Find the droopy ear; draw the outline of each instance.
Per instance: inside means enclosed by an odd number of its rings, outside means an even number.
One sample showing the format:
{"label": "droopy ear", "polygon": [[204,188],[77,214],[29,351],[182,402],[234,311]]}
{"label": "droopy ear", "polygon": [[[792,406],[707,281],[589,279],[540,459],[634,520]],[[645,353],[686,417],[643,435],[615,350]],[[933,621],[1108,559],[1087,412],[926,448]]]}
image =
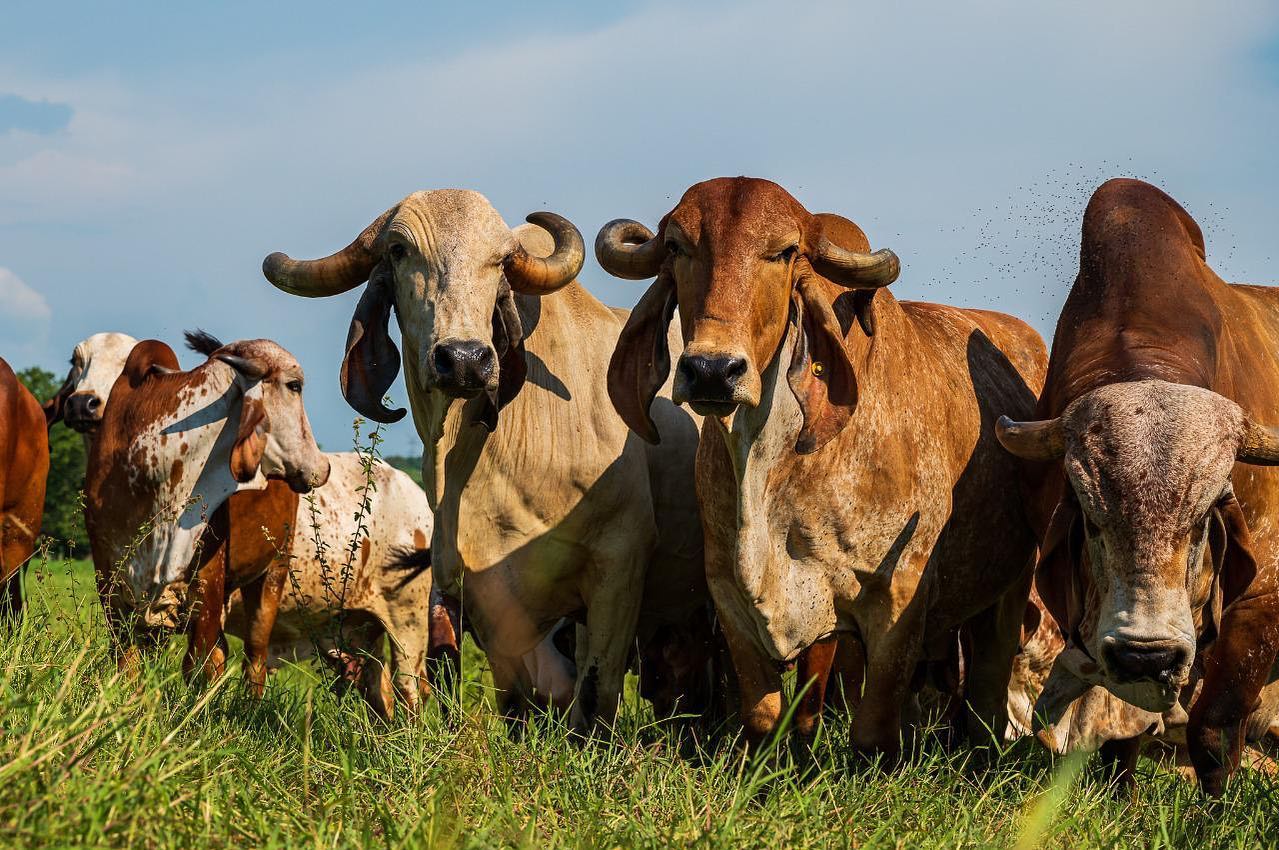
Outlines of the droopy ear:
{"label": "droopy ear", "polygon": [[815,452],[841,432],[856,406],[858,394],[855,372],[845,348],[841,326],[811,274],[805,271],[798,275],[792,298],[799,330],[787,374],[788,383],[803,412],[803,423],[794,450],[801,455]]}
{"label": "droopy ear", "polygon": [[230,470],[234,479],[240,483],[248,483],[256,477],[259,470],[266,444],[266,433],[269,427],[263,402],[256,398],[245,398],[243,402],[240,423],[230,457]]}
{"label": "droopy ear", "polygon": [[667,339],[667,331],[677,303],[674,279],[668,268],[663,268],[631,313],[620,335],[609,364],[607,386],[610,399],[621,418],[634,432],[651,444],[660,444],[660,436],[650,413],[651,404],[670,372],[671,362]]}
{"label": "droopy ear", "polygon": [[1042,545],[1035,576],[1035,587],[1046,608],[1056,621],[1063,635],[1069,638],[1079,626],[1083,616],[1083,595],[1079,577],[1083,539],[1082,521],[1079,509],[1072,498],[1068,496],[1060,500],[1054,512]]}
{"label": "droopy ear", "polygon": [[1219,576],[1222,608],[1227,607],[1246,592],[1258,572],[1258,568],[1249,527],[1239,502],[1232,494],[1217,506],[1224,525],[1227,542]]}
{"label": "droopy ear", "polygon": [[516,396],[524,384],[527,376],[527,363],[525,357],[523,326],[511,287],[504,278],[500,285],[492,319],[493,343],[498,356],[499,382],[496,391],[488,393],[478,420],[491,433],[496,429],[498,412]]}
{"label": "droopy ear", "polygon": [[43,403],[42,407],[46,420],[46,427],[50,428],[64,417],[65,402],[74,389],[73,373],[76,369],[73,368],[60,388],[52,398]]}
{"label": "droopy ear", "polygon": [[388,331],[390,312],[394,303],[392,275],[383,261],[374,270],[358,303],[349,328],[346,350],[340,373],[342,393],[350,405],[359,413],[374,421],[390,424],[398,421],[406,415],[405,408],[389,409],[382,400],[399,372],[400,354]]}

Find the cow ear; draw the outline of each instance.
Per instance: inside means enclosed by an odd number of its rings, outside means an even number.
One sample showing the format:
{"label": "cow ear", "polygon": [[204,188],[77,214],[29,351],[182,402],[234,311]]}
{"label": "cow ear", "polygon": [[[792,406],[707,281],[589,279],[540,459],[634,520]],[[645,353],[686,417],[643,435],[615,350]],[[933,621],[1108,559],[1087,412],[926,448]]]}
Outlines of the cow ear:
{"label": "cow ear", "polygon": [[844,345],[844,336],[839,322],[816,282],[816,276],[801,271],[791,298],[798,330],[787,375],[788,383],[803,412],[803,424],[794,449],[800,455],[815,452],[841,432],[856,406],[858,394],[855,372]]}
{"label": "cow ear", "polygon": [[374,421],[390,424],[398,421],[406,415],[405,408],[389,409],[382,400],[399,372],[401,355],[389,334],[389,316],[394,303],[393,280],[388,265],[383,261],[375,268],[359,301],[350,324],[340,376],[342,392],[349,404],[359,413]]}
{"label": "cow ear", "polygon": [[51,428],[56,423],[63,420],[66,400],[74,389],[73,370],[68,375],[63,384],[54,396],[42,405],[46,421],[47,428]]}
{"label": "cow ear", "polygon": [[1071,498],[1067,497],[1060,500],[1054,512],[1045,537],[1036,569],[1035,588],[1048,611],[1056,621],[1063,635],[1068,638],[1075,631],[1083,617],[1083,602],[1077,569],[1083,541],[1082,519],[1078,507]]}
{"label": "cow ear", "polygon": [[1239,502],[1232,494],[1217,506],[1225,529],[1226,544],[1219,577],[1222,609],[1229,606],[1246,592],[1257,574],[1258,568],[1249,527]]}
{"label": "cow ear", "polygon": [[660,435],[650,413],[650,406],[669,374],[671,365],[667,334],[677,301],[674,280],[668,268],[664,268],[633,309],[620,335],[609,364],[607,382],[609,397],[622,420],[637,434],[651,444],[660,444]]}
{"label": "cow ear", "polygon": [[496,390],[487,394],[478,420],[491,433],[496,429],[498,412],[517,396],[525,382],[527,375],[522,321],[509,283],[503,278],[500,285],[492,319],[492,330],[493,342],[498,358],[499,382]]}
{"label": "cow ear", "polygon": [[266,444],[266,434],[268,423],[263,402],[256,398],[245,398],[243,402],[240,423],[230,457],[230,470],[234,479],[241,484],[252,482],[258,474]]}

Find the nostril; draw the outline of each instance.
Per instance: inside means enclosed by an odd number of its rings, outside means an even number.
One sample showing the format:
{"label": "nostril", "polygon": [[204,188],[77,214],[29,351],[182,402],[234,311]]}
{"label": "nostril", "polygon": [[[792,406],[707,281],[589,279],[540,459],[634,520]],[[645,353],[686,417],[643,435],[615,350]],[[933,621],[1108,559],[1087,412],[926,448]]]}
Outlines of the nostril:
{"label": "nostril", "polygon": [[683,379],[691,384],[695,384],[701,380],[705,375],[705,364],[706,358],[694,355],[681,358],[678,365],[678,372]]}
{"label": "nostril", "polygon": [[86,403],[89,411],[94,412],[101,406],[101,400],[96,396],[90,396]]}
{"label": "nostril", "polygon": [[450,346],[438,345],[434,349],[432,355],[432,362],[437,375],[442,376],[447,376],[453,373],[455,366],[455,359],[454,354]]}
{"label": "nostril", "polygon": [[723,373],[726,380],[730,383],[734,383],[746,373],[747,365],[744,358],[736,357],[726,358],[723,368]]}

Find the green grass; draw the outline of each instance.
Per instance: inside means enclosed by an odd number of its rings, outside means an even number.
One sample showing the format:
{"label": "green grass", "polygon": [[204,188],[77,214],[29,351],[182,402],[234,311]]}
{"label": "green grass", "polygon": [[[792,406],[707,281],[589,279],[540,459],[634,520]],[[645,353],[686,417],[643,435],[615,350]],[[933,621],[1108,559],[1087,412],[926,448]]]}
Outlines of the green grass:
{"label": "green grass", "polygon": [[180,639],[146,664],[138,681],[116,675],[87,564],[55,562],[36,565],[27,579],[31,606],[23,624],[0,637],[0,844],[9,847],[109,846],[114,847],[707,847],[1250,847],[1279,845],[1279,784],[1254,774],[1242,774],[1222,802],[1209,803],[1175,773],[1143,760],[1136,802],[1119,801],[1082,759],[1053,760],[1026,741],[989,764],[927,744],[912,762],[888,773],[849,760],[846,721],[829,721],[812,769],[796,771],[787,755],[750,761],[728,744],[689,760],[629,691],[614,743],[579,746],[548,720],[533,725],[521,741],[511,741],[493,713],[479,655],[468,649],[460,722],[450,727],[432,706],[417,721],[378,722],[353,695],[339,700],[312,670],[289,669],[274,677],[262,702],[250,700],[240,688],[237,665],[214,687],[189,687],[179,675]]}

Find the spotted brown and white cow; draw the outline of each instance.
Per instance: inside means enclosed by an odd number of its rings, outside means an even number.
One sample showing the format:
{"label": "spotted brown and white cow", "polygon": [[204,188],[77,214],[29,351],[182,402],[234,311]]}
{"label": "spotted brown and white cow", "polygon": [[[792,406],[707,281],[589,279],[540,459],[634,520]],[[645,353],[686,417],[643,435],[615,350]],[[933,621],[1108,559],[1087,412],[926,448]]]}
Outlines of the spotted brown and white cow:
{"label": "spotted brown and white cow", "polygon": [[[135,345],[114,385],[87,458],[85,518],[100,589],[109,618],[117,631],[132,624],[113,618],[113,612],[133,612],[144,626],[162,625],[169,615],[173,591],[218,558],[223,547],[201,544],[207,531],[227,539],[227,511],[220,509],[234,492],[266,489],[268,475],[285,479],[294,491],[305,492],[328,479],[331,464],[314,442],[302,403],[302,371],[293,356],[276,344],[262,339],[225,346],[200,367],[181,373],[171,348],[150,339]],[[200,660],[207,670],[219,668],[222,655],[216,643],[192,641],[188,654],[188,668]],[[218,635],[219,630],[196,628],[192,637]],[[221,611],[209,607],[200,617],[220,620]]]}
{"label": "spotted brown and white cow", "polygon": [[865,649],[865,691],[851,735],[858,748],[893,753],[900,747],[904,709],[930,663],[952,658],[961,625],[984,647],[967,670],[968,730],[977,737],[1003,728],[1009,667],[1018,639],[1035,542],[1017,491],[1017,465],[1002,455],[992,425],[1004,404],[1031,411],[1046,361],[1043,343],[1027,325],[1004,314],[895,300],[885,288],[898,276],[899,262],[890,251],[872,252],[861,228],[841,216],[810,213],[783,188],[764,179],[724,178],[693,185],[653,232],[637,222],[618,220],[602,228],[595,246],[604,269],[631,280],[657,276],[630,316],[614,354],[608,375],[610,398],[632,430],[649,440],[657,439],[649,406],[672,368],[665,327],[678,309],[684,345],[675,369],[674,398],[706,416],[697,457],[696,481],[705,532],[707,575],[736,669],[748,739],[759,741],[771,733],[783,715],[780,664],[797,659],[819,696],[841,633],[856,636]]}
{"label": "spotted brown and white cow", "polygon": [[[1264,734],[1276,712],[1275,660],[1279,647],[1279,472],[1271,469],[1279,460],[1279,340],[1279,288],[1227,284],[1208,267],[1203,234],[1194,219],[1166,193],[1140,180],[1116,179],[1097,189],[1084,212],[1079,271],[1059,320],[1037,421],[1000,420],[999,439],[1012,453],[1033,462],[1033,515],[1042,543],[1035,585],[1066,640],[1038,700],[1036,714],[1054,725],[1087,689],[1097,685],[1138,708],[1160,715],[1189,706],[1187,744],[1201,786],[1216,795],[1239,764],[1244,740]],[[1141,742],[1135,737],[1114,740],[1104,753],[1128,780]]]}
{"label": "spotted brown and white cow", "polygon": [[[224,547],[197,577],[190,596],[185,582],[172,585],[149,610],[151,625],[165,630],[183,625],[193,595],[197,621],[190,625],[210,632],[193,638],[193,645],[216,646],[208,673],[216,676],[225,653],[222,631],[240,637],[245,643],[247,680],[259,694],[267,673],[283,659],[300,660],[317,654],[357,683],[372,707],[385,717],[393,713],[392,690],[409,709],[415,707],[429,680],[424,668],[430,651],[431,578],[428,570],[406,570],[395,566],[404,552],[419,550],[429,541],[432,523],[424,492],[406,475],[379,461],[370,461],[351,453],[327,454],[332,470],[328,481],[304,501],[284,481],[270,480],[265,489],[238,491],[227,500],[229,535],[225,540],[206,530],[205,545]],[[77,345],[56,409],[92,444],[113,386],[123,369],[134,338],[118,333],[97,333]],[[190,348],[211,357],[224,346],[217,339],[201,332],[186,335]],[[435,648],[450,661],[457,652],[456,640],[450,638]],[[109,588],[118,577],[108,568],[98,581]],[[381,662],[385,641],[391,646],[389,670]],[[113,620],[128,620],[130,611],[115,611]],[[176,360],[165,356],[162,367],[176,369]]]}
{"label": "spotted brown and white cow", "polygon": [[7,362],[0,358],[0,617],[19,616],[22,610],[21,571],[34,552],[43,516],[45,491],[50,460],[47,432],[40,404],[19,381]]}

